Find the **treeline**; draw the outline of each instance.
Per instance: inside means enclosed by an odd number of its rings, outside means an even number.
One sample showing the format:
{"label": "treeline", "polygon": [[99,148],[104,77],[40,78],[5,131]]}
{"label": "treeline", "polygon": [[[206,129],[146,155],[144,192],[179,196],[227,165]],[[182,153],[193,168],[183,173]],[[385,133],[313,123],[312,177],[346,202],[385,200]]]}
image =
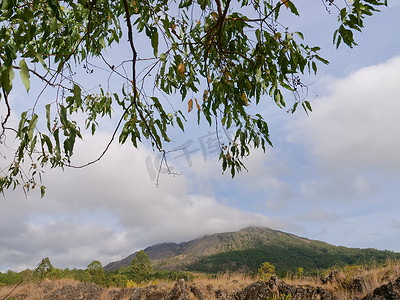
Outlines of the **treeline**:
{"label": "treeline", "polygon": [[202,258],[188,266],[187,270],[194,272],[216,273],[225,272],[238,272],[250,274],[255,274],[260,266],[266,261],[276,266],[276,274],[281,277],[285,277],[289,274],[296,274],[301,267],[305,274],[312,276],[317,275],[320,271],[334,267],[343,267],[349,265],[359,265],[370,264],[371,262],[379,264],[384,263],[389,259],[400,259],[400,254],[389,251],[382,251],[374,249],[361,249],[329,246],[323,247],[320,246],[316,247],[314,245],[310,247],[284,246],[273,246],[237,251],[229,251]]}
{"label": "treeline", "polygon": [[132,287],[143,282],[155,280],[171,280],[175,281],[181,278],[187,280],[191,280],[193,276],[190,272],[162,271],[158,271],[154,270],[148,257],[144,251],[139,251],[134,259],[128,267],[123,267],[116,271],[104,271],[101,263],[97,260],[92,261],[85,269],[71,269],[67,268],[63,269],[53,267],[48,257],[42,260],[40,264],[33,270],[27,269],[20,272],[16,272],[10,270],[5,273],[0,272],[0,286],[13,285],[32,282],[39,282],[46,278],[51,279],[63,279],[68,278],[83,282],[95,283],[101,286],[108,287],[114,286],[123,288],[128,287]]}

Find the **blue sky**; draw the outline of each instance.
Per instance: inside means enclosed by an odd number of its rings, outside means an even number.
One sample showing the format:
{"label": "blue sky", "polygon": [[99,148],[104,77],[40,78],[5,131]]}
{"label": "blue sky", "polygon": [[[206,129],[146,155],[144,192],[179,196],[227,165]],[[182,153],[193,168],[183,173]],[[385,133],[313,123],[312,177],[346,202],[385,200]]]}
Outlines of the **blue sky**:
{"label": "blue sky", "polygon": [[[400,143],[400,96],[398,90],[400,82],[400,35],[399,31],[400,1],[389,1],[389,7],[367,21],[364,33],[355,35],[359,46],[353,49],[342,47],[337,51],[332,44],[332,34],[336,24],[335,13],[327,14],[321,1],[309,1],[305,7],[299,7],[301,18],[292,21],[290,30],[302,30],[308,43],[322,46],[322,55],[330,61],[330,65],[321,67],[317,78],[310,78],[309,94],[312,99],[313,112],[308,116],[300,110],[293,116],[267,102],[259,108],[268,121],[274,146],[265,153],[256,150],[247,160],[248,172],[243,172],[233,179],[227,174],[223,174],[215,152],[215,136],[210,129],[203,126],[187,130],[183,136],[177,137],[169,147],[173,149],[191,141],[186,157],[178,152],[171,153],[170,163],[181,175],[175,177],[162,174],[159,188],[155,187],[154,173],[157,167],[157,155],[144,144],[134,150],[128,145],[113,144],[108,154],[99,163],[82,170],[48,170],[45,175],[46,196],[43,200],[34,192],[27,199],[21,191],[8,192],[0,202],[0,271],[32,268],[47,255],[56,267],[85,267],[95,258],[105,264],[125,257],[135,251],[160,242],[180,242],[190,240],[205,234],[237,230],[250,225],[265,226],[342,246],[384,249],[400,251],[400,157],[399,153]],[[111,133],[104,130],[77,146],[78,161],[92,160],[104,147]],[[23,90],[17,90],[13,96],[15,103],[32,100]]]}

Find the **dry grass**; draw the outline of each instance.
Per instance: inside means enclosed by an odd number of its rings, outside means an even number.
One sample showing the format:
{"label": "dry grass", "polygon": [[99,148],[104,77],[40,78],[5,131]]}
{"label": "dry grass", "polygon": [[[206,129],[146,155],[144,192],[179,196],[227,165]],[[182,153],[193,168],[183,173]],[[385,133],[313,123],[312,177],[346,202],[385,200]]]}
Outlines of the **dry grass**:
{"label": "dry grass", "polygon": [[215,277],[199,274],[196,275],[194,280],[191,284],[195,285],[206,297],[206,299],[212,300],[217,299],[216,296],[218,294],[231,294],[244,288],[256,280],[252,277],[240,274],[231,274],[225,273]]}
{"label": "dry grass", "polygon": [[[303,277],[299,278],[295,277],[279,278],[290,285],[297,286],[308,285],[314,287],[320,286],[333,294],[340,299],[351,299],[357,297],[362,297],[371,292],[376,288],[400,277],[400,261],[390,260],[385,265],[379,266],[372,264],[368,266],[350,266],[334,270],[329,270],[319,276],[313,277]],[[206,299],[211,300],[217,299],[216,295],[230,295],[237,291],[241,290],[253,282],[257,281],[257,278],[243,275],[233,274],[221,274],[218,276],[209,276],[202,274],[196,274],[194,280],[188,283],[189,286],[195,286],[203,294]],[[30,283],[21,285],[17,287],[8,299],[19,299],[34,300],[43,299],[45,295],[67,286],[77,287],[81,283],[72,279],[52,280],[45,279],[39,284]],[[112,295],[119,294],[118,300],[130,299],[134,289],[103,288],[101,294],[97,299],[104,300],[114,299]],[[157,290],[168,292],[173,289],[175,282],[167,281],[153,281],[148,283],[136,286],[136,287],[145,288],[151,286],[157,286]],[[336,271],[333,281],[323,285],[320,277],[327,277],[331,271]],[[14,288],[9,286],[7,287],[0,287],[0,299],[3,299]],[[362,293],[358,292],[354,288],[354,280],[358,278],[362,285],[363,289]],[[190,296],[195,299],[194,295]]]}
{"label": "dry grass", "polygon": [[[400,261],[396,260],[389,260],[383,265],[377,265],[373,263],[367,266],[349,266],[342,268],[333,269],[325,271],[321,276],[296,278],[290,277],[282,279],[288,284],[297,286],[300,285],[321,286],[326,290],[339,297],[339,299],[348,299],[356,297],[362,297],[370,293],[376,288],[395,280],[400,277]],[[336,272],[335,280],[326,284],[322,284],[321,277],[325,278],[332,272]],[[364,291],[361,293],[354,291],[354,280],[361,279],[362,286]]]}
{"label": "dry grass", "polygon": [[43,294],[51,290],[55,290],[67,285],[77,286],[81,282],[71,279],[67,279],[55,280],[45,279],[40,283],[27,283],[21,284],[17,286],[10,286],[0,287],[0,299],[4,299],[8,295],[7,299],[19,298],[23,299],[32,300],[38,300],[43,298]]}

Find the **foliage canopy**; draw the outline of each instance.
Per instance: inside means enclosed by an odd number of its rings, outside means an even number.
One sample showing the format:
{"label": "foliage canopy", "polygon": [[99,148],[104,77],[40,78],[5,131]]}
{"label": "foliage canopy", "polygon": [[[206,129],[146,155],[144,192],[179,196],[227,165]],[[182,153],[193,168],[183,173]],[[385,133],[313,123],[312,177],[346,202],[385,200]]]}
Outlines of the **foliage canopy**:
{"label": "foliage canopy", "polygon": [[[254,108],[269,97],[281,108],[294,112],[299,104],[306,112],[311,110],[310,102],[299,93],[304,86],[300,78],[308,73],[317,73],[317,62],[328,63],[318,53],[321,48],[303,43],[303,33],[290,30],[281,21],[281,10],[286,10],[294,16],[299,16],[295,1],[279,0],[172,0],[117,1],[95,0],[0,0],[0,54],[1,116],[0,139],[3,156],[11,152],[6,165],[1,166],[0,191],[22,185],[25,191],[40,185],[43,196],[45,188],[41,183],[42,170],[48,165],[52,168],[84,167],[101,159],[115,138],[122,144],[129,140],[135,148],[143,140],[149,140],[154,148],[165,156],[168,152],[165,143],[170,141],[171,127],[185,131],[189,113],[197,112],[198,123],[203,120],[217,129],[235,131],[228,144],[220,144],[220,158],[223,170],[229,169],[233,176],[244,167],[242,160],[253,148],[272,146],[266,121]],[[352,47],[356,44],[353,35],[353,31],[362,31],[364,18],[373,14],[382,5],[387,5],[386,0],[359,0],[337,3],[333,0],[321,0],[327,10],[338,11],[339,28],[334,32],[334,43],[338,46],[342,43]],[[105,117],[111,118],[114,130],[103,152],[98,157],[84,165],[74,165],[72,161],[76,141],[83,138],[87,132],[94,135]],[[26,90],[34,101],[14,104],[12,96],[15,73],[18,73]],[[107,52],[116,48],[120,43],[121,57],[108,58]],[[94,76],[99,72],[106,81],[100,86],[89,86],[99,78]],[[284,99],[284,90],[293,92],[293,99]],[[12,120],[14,108],[21,115],[16,122]]]}

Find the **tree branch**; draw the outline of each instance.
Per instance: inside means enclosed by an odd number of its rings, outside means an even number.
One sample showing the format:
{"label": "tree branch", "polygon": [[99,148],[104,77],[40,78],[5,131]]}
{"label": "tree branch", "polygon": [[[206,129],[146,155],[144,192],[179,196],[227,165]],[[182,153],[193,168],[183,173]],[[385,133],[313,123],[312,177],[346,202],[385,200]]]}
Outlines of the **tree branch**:
{"label": "tree branch", "polygon": [[165,152],[158,143],[147,122],[137,102],[138,92],[137,94],[136,73],[137,52],[133,42],[133,36],[132,25],[130,19],[129,6],[127,0],[122,0],[124,5],[127,26],[128,28],[128,39],[132,53],[133,57],[132,58],[132,78],[131,82],[133,86],[133,90],[134,96],[132,101],[142,121],[143,121],[148,132],[157,149],[161,152]]}
{"label": "tree branch", "polygon": [[3,138],[5,134],[6,127],[5,126],[9,118],[11,113],[11,109],[9,104],[7,92],[5,90],[4,86],[2,86],[3,96],[4,94],[5,103],[7,108],[7,112],[5,117],[3,121],[2,119],[1,128],[2,126],[0,137],[0,143],[1,143]]}

